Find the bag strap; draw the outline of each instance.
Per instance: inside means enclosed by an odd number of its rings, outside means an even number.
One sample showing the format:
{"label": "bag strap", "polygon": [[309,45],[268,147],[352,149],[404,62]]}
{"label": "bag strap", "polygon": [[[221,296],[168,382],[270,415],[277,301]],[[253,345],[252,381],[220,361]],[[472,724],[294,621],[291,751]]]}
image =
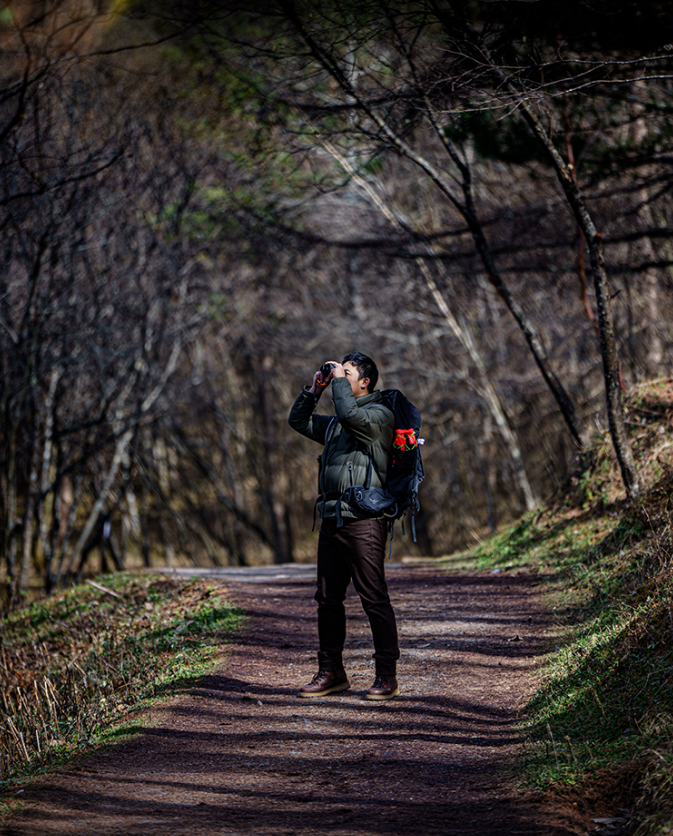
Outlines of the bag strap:
{"label": "bag strap", "polygon": [[[369,458],[369,462],[367,472],[364,488],[368,491],[371,487],[372,469],[373,462],[373,458],[369,451],[365,451]],[[378,468],[377,470],[377,475],[379,475],[379,482],[380,480],[380,474],[378,474]]]}
{"label": "bag strap", "polygon": [[337,525],[337,529],[342,528],[344,524],[343,519],[341,505],[341,495],[336,501],[335,508],[336,519]]}

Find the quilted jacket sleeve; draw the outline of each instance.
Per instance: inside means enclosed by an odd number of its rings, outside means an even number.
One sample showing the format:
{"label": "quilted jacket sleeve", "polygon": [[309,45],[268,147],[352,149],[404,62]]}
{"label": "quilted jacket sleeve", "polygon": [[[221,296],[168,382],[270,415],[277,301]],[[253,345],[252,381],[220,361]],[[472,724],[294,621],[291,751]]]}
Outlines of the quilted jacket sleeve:
{"label": "quilted jacket sleeve", "polygon": [[315,395],[309,392],[310,387],[306,386],[297,398],[291,409],[288,420],[291,427],[298,432],[308,438],[324,445],[327,429],[331,420],[329,416],[314,414],[318,401]]}

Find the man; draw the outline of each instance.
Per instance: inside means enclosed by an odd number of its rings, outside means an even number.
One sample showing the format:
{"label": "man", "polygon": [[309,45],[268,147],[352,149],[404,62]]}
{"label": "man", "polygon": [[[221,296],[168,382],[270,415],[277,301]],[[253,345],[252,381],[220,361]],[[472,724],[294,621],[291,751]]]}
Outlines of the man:
{"label": "man", "polygon": [[[331,369],[325,378],[319,370],[314,374],[312,387],[306,386],[291,408],[289,423],[294,430],[325,446],[320,458],[318,506],[322,520],[318,544],[317,587],[319,650],[318,654],[319,670],[310,683],[299,689],[300,697],[318,697],[348,689],[350,684],[341,659],[346,633],[344,600],[351,578],[369,619],[374,643],[376,672],[374,684],[365,695],[367,699],[386,700],[400,694],[395,672],[399,651],[395,616],[387,590],[384,569],[388,520],[369,516],[339,499],[347,487],[365,484],[371,456],[371,486],[385,487],[388,459],[394,435],[394,414],[381,403],[381,393],[375,389],[379,373],[373,360],[361,353],[347,354],[342,362],[328,361]],[[332,417],[315,414],[319,398],[330,382],[336,415]]]}

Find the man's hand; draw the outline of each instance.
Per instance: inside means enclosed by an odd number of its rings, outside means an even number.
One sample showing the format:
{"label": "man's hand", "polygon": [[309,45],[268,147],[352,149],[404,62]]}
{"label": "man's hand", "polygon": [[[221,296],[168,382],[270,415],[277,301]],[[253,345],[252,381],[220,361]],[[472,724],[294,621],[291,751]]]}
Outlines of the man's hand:
{"label": "man's hand", "polygon": [[335,361],[325,361],[333,366],[329,374],[325,379],[319,369],[314,375],[313,382],[309,392],[315,395],[321,395],[326,387],[333,378],[340,377],[345,377],[345,372],[342,365]]}
{"label": "man's hand", "polygon": [[310,393],[316,395],[321,395],[327,385],[327,381],[323,381],[321,372],[319,370],[314,373],[312,386],[309,390]]}
{"label": "man's hand", "polygon": [[335,361],[330,360],[326,362],[333,366],[331,373],[328,379],[328,383],[332,378],[346,377],[345,372],[343,366],[339,363]]}

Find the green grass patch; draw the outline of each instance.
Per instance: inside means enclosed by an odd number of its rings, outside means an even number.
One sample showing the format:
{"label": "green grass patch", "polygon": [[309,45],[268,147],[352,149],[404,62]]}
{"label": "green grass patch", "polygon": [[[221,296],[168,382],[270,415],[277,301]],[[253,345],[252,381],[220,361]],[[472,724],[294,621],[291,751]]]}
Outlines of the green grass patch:
{"label": "green grass patch", "polygon": [[124,736],[132,732],[133,724],[128,724],[128,714],[149,704],[151,700],[194,686],[213,665],[215,658],[241,624],[242,614],[227,601],[224,587],[203,579],[180,580],[149,575],[117,574],[75,587],[12,613],[2,623],[2,645],[0,649],[0,674],[4,685],[0,692],[0,792],[94,744],[114,740],[120,721],[125,721]]}
{"label": "green grass patch", "polygon": [[662,389],[660,382],[640,389],[630,407],[629,428],[644,492],[638,502],[628,505],[606,437],[597,438],[586,458],[583,472],[576,475],[552,501],[479,546],[473,553],[479,567],[536,572],[544,586],[553,612],[553,643],[545,662],[543,685],[528,706],[526,730],[528,740],[524,764],[528,780],[538,788],[573,785],[580,789],[608,774],[629,776],[629,788],[641,834],[669,833],[673,818],[673,521],[671,503],[673,495],[673,386],[670,382]]}

